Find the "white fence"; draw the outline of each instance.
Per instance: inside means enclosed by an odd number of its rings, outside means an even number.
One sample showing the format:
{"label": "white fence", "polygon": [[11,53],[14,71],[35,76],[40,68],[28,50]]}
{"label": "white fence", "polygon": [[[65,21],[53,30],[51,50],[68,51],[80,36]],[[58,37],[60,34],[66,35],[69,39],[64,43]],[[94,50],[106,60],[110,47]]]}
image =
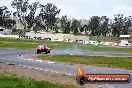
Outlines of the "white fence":
{"label": "white fence", "polygon": [[4,35],[0,34],[0,37],[9,38],[19,38],[19,35]]}

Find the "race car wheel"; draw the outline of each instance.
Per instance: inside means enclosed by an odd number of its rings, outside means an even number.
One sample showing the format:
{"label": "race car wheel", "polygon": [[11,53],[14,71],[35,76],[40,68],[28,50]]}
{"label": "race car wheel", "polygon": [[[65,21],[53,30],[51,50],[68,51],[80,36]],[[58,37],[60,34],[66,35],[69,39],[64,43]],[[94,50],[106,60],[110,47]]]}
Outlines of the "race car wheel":
{"label": "race car wheel", "polygon": [[40,50],[37,50],[37,54],[41,53]]}
{"label": "race car wheel", "polygon": [[46,54],[48,54],[48,50],[47,49]]}
{"label": "race car wheel", "polygon": [[48,50],[48,53],[50,53],[50,50]]}

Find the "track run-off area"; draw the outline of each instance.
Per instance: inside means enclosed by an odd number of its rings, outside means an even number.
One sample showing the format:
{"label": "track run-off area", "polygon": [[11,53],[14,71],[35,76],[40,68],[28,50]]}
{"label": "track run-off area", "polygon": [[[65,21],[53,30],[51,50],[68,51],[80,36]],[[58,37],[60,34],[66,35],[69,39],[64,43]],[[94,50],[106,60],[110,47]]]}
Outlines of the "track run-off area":
{"label": "track run-off area", "polygon": [[[40,70],[49,71],[57,73],[64,73],[64,74],[76,76],[77,72],[77,68],[80,66],[76,64],[77,65],[71,65],[60,63],[50,62],[38,60],[33,60],[29,58],[28,59],[23,57],[23,55],[34,54],[36,54],[36,51],[34,50],[23,50],[11,49],[7,49],[1,48],[0,51],[0,62],[2,63],[13,64],[25,67],[38,69]],[[116,53],[100,52],[83,52],[77,51],[61,50],[53,50],[52,49],[51,54],[58,54],[75,55],[80,55],[85,56],[83,55],[90,56],[102,56],[119,57],[132,57],[132,54],[122,53]],[[83,66],[87,73],[92,74],[130,74],[132,77],[132,71],[130,70],[119,69],[113,68],[98,67],[94,66],[87,66],[85,65]],[[132,88],[132,82],[129,84],[105,84],[105,85],[109,86],[104,88]]]}

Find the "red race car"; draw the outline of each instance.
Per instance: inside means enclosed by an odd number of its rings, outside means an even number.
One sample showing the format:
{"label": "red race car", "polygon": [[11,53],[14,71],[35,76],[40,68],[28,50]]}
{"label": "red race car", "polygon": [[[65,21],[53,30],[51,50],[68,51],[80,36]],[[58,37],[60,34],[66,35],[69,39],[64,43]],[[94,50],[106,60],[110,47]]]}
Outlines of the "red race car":
{"label": "red race car", "polygon": [[38,45],[37,50],[37,54],[42,53],[40,52],[45,52],[46,54],[50,53],[51,49],[50,48],[49,49],[47,45]]}

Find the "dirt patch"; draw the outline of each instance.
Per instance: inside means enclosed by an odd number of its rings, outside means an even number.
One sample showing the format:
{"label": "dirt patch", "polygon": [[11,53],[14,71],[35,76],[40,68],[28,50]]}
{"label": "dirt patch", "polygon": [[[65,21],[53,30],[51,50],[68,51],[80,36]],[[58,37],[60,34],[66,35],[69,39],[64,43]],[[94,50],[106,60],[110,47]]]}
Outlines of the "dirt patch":
{"label": "dirt patch", "polygon": [[67,85],[72,85],[76,87],[77,88],[98,88],[98,85],[96,84],[87,84],[83,86],[79,86],[76,82],[75,77],[71,76],[69,76],[62,74],[54,73],[46,71],[37,70],[32,68],[25,68],[14,65],[9,65],[2,63],[0,63],[0,74],[5,74],[5,73],[7,74],[14,75],[25,78],[29,78],[34,79],[40,81],[44,80],[52,83],[57,83]]}

